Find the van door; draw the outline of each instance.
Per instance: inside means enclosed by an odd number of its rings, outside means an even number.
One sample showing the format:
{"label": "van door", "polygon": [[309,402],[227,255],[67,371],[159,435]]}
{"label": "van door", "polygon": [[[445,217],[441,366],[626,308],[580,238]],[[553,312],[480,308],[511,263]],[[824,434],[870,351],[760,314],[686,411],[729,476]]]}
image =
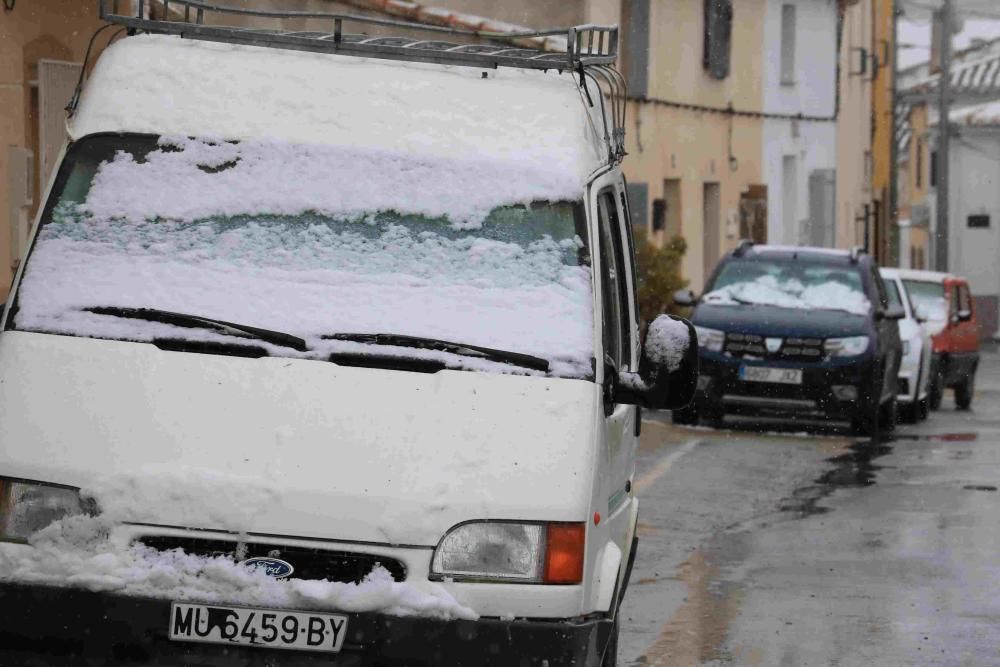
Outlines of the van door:
{"label": "van door", "polygon": [[615,403],[611,381],[621,371],[636,371],[638,364],[638,342],[630,241],[625,209],[622,204],[623,183],[620,177],[607,176],[595,182],[591,190],[591,210],[595,212],[596,259],[594,265],[601,298],[602,373],[605,400],[604,439],[607,455],[601,493],[607,498],[606,518],[611,538],[626,554],[631,531],[629,505],[637,440],[637,426],[638,412],[635,406]]}

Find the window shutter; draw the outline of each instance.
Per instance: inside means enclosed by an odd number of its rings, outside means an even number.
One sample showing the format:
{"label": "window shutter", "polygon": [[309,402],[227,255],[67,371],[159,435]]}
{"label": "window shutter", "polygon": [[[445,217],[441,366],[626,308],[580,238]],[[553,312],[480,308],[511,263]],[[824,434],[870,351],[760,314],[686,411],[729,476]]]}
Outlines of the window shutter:
{"label": "window shutter", "polygon": [[730,68],[730,59],[733,7],[732,0],[704,0],[704,41],[703,66],[713,78],[724,79],[728,76]]}

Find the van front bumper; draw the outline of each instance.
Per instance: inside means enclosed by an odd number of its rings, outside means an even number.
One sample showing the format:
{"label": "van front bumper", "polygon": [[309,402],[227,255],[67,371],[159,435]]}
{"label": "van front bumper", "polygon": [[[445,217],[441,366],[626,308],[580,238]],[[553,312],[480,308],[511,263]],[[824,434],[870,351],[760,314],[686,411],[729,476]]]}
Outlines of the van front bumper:
{"label": "van front bumper", "polygon": [[347,636],[341,653],[321,653],[171,641],[167,636],[172,601],[38,585],[3,583],[0,588],[0,664],[45,664],[74,665],[106,660],[118,664],[168,665],[185,664],[212,665],[517,665],[599,665],[614,623],[605,617],[562,620],[526,620],[504,621],[499,619],[457,620],[392,616],[375,613],[348,613]]}

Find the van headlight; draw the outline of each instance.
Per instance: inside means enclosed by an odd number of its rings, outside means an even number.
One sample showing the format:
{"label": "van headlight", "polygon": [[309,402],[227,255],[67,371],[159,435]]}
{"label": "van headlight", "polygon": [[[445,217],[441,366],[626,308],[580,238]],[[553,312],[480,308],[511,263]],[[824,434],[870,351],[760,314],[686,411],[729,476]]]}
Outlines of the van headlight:
{"label": "van headlight", "polygon": [[585,539],[585,523],[528,523],[497,521],[480,521],[461,524],[451,529],[440,542],[435,550],[431,568],[431,580],[442,580],[446,578],[469,581],[524,583],[573,584],[582,582]]}
{"label": "van headlight", "polygon": [[0,540],[24,542],[38,531],[63,518],[76,515],[97,513],[94,504],[81,498],[78,489],[72,487],[11,479],[0,477]]}
{"label": "van headlight", "polygon": [[699,346],[713,352],[718,352],[722,350],[725,339],[725,332],[718,330],[704,327],[694,326]]}
{"label": "van headlight", "polygon": [[827,354],[832,357],[847,357],[858,356],[866,352],[870,343],[869,337],[865,336],[854,336],[856,337],[834,338],[827,339],[824,346]]}

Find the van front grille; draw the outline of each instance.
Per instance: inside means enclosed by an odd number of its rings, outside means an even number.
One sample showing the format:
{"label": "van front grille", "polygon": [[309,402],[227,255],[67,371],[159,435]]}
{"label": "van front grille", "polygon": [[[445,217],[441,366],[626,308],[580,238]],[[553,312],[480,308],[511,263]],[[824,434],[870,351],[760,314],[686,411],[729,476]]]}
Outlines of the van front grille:
{"label": "van front grille", "polygon": [[406,580],[406,567],[400,560],[379,555],[263,543],[164,536],[143,536],[136,541],[163,552],[179,548],[188,554],[210,557],[224,556],[240,561],[255,557],[265,557],[278,558],[291,564],[294,569],[292,577],[299,579],[324,580],[348,583],[360,583],[378,564],[390,572],[394,581],[400,582]]}

